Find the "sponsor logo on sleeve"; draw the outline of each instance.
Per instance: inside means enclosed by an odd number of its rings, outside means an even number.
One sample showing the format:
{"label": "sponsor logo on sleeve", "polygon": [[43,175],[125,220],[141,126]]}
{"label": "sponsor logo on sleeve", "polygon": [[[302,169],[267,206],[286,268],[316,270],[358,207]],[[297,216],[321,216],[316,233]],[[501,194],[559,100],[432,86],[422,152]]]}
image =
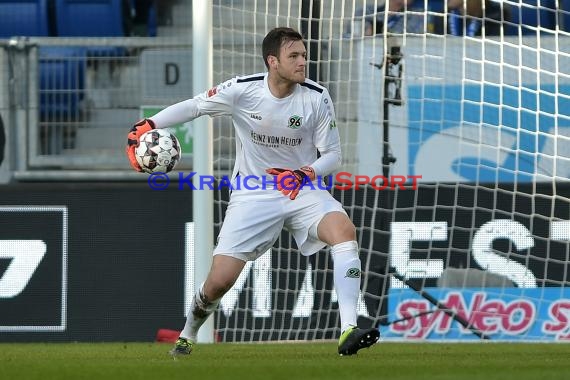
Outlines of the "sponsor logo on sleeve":
{"label": "sponsor logo on sleeve", "polygon": [[216,95],[217,91],[217,87],[212,87],[212,88],[208,90],[207,95],[208,98],[213,96]]}

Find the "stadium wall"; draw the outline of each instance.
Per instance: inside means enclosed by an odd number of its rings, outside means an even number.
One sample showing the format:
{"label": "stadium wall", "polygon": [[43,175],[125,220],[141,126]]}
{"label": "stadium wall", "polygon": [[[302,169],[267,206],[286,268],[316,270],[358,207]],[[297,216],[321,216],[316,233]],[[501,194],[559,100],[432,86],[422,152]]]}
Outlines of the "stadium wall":
{"label": "stadium wall", "polygon": [[[189,189],[180,190],[173,184],[164,191],[153,191],[144,183],[53,183],[8,185],[0,188],[0,341],[153,341],[159,328],[180,329],[185,318],[185,261],[190,257],[187,230],[192,218],[192,197]],[[339,200],[352,203],[351,216],[357,226],[362,258],[366,270],[364,298],[366,311],[358,322],[371,325],[386,323],[387,312],[399,306],[385,301],[401,290],[387,279],[387,266],[395,264],[388,231],[394,222],[446,222],[449,234],[445,240],[413,242],[411,252],[412,258],[443,261],[445,267],[477,267],[478,263],[472,252],[473,226],[479,228],[494,220],[514,220],[527,228],[534,237],[533,246],[510,257],[530,269],[536,278],[537,290],[558,289],[559,299],[568,285],[569,255],[568,241],[557,241],[551,236],[552,214],[557,221],[570,221],[570,211],[562,200],[570,198],[570,184],[562,183],[555,186],[549,184],[519,185],[517,194],[483,186],[477,188],[463,184],[421,184],[418,190],[377,191],[368,187],[347,191],[332,191]],[[282,237],[282,254],[271,256],[272,276],[286,276],[289,269],[300,274],[311,263],[314,284],[328,289],[315,292],[314,308],[306,315],[291,317],[290,310],[302,289],[303,275],[272,280],[271,295],[274,304],[261,305],[267,310],[254,310],[251,301],[256,295],[251,280],[236,297],[237,308],[218,311],[216,317],[217,338],[222,341],[332,338],[338,327],[337,305],[331,298],[332,274],[318,269],[330,268],[329,256],[321,252],[301,264],[302,268],[289,268],[288,254],[298,254],[290,239]],[[378,208],[379,200],[391,194],[396,212]],[[511,242],[503,238],[493,247],[508,253]],[[547,306],[552,300],[545,298],[540,301],[542,320],[547,317]],[[438,278],[424,278],[425,287],[436,287]],[[215,192],[215,197],[227,198],[227,192]],[[454,210],[449,202],[458,202]]]}

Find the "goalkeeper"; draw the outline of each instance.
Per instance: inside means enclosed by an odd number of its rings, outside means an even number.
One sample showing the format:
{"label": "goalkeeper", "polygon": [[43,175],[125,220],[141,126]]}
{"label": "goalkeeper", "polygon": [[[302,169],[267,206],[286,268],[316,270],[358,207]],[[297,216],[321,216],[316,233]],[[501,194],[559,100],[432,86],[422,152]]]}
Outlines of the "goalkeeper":
{"label": "goalkeeper", "polygon": [[[341,160],[339,135],[336,125],[334,108],[327,89],[306,78],[306,49],[300,34],[291,28],[275,28],[268,33],[262,42],[262,54],[268,72],[234,78],[192,98],[170,106],[151,117],[137,123],[128,134],[127,156],[134,170],[141,171],[133,154],[140,135],[154,128],[163,128],[192,120],[200,116],[231,115],[237,138],[237,151],[233,174],[234,180],[239,175],[260,179],[256,190],[236,190],[232,191],[224,222],[219,234],[209,274],[194,296],[185,325],[171,353],[175,355],[190,354],[196,341],[198,329],[216,308],[222,297],[233,285],[247,262],[258,258],[272,246],[284,227],[292,234],[302,254],[311,256],[328,244],[334,264],[334,284],[338,299],[342,331],[338,347],[339,355],[350,355],[375,343],[379,337],[378,329],[361,329],[357,327],[357,304],[360,288],[361,265],[354,226],[339,202],[328,192],[306,182],[331,173],[339,167]],[[271,177],[279,191],[268,185],[263,176]],[[254,181],[249,180],[250,188],[256,187]]]}

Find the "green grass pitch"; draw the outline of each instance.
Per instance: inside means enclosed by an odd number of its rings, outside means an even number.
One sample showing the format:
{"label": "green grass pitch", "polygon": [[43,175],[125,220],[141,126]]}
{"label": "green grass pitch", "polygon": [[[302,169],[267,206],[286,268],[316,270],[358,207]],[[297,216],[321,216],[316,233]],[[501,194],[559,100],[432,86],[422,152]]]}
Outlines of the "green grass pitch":
{"label": "green grass pitch", "polygon": [[302,380],[307,379],[391,379],[448,379],[452,380],[493,379],[509,380],[570,379],[570,344],[476,343],[460,344],[434,343],[394,343],[382,342],[351,357],[338,357],[335,343],[265,344],[206,344],[197,346],[191,356],[174,359],[167,353],[172,345],[161,343],[0,343],[0,380],[97,379],[106,380],[123,379],[150,379],[154,380],[197,379],[270,379]]}

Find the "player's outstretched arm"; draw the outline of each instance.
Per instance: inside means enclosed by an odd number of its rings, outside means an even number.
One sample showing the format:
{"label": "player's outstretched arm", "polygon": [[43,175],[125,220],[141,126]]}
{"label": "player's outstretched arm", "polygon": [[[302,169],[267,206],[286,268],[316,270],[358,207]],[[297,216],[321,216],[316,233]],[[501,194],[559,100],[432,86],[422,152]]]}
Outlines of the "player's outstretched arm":
{"label": "player's outstretched arm", "polygon": [[272,168],[266,169],[266,173],[271,175],[276,176],[276,181],[277,189],[292,200],[296,198],[301,188],[306,182],[312,182],[315,178],[315,172],[310,166],[306,166],[296,170],[280,168]]}
{"label": "player's outstretched arm", "polygon": [[154,122],[149,119],[143,119],[136,123],[131,129],[128,134],[126,152],[130,164],[135,171],[142,172],[142,169],[139,165],[136,159],[135,154],[135,149],[139,144],[139,140],[142,135],[147,132],[151,130],[156,128]]}

